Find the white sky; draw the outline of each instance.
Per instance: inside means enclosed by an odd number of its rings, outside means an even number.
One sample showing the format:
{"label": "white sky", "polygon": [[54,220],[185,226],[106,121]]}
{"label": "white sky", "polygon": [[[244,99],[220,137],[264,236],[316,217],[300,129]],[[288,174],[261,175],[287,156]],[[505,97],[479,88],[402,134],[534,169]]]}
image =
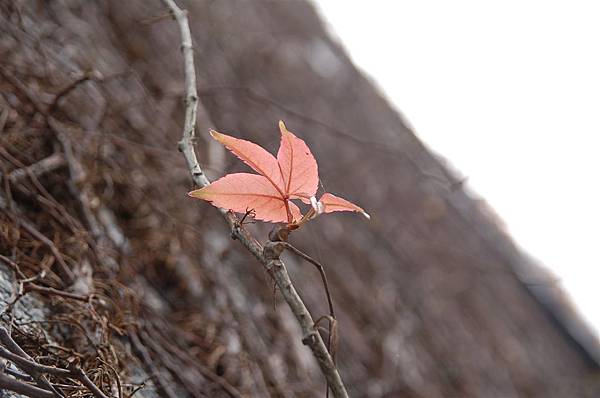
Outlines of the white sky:
{"label": "white sky", "polygon": [[600,243],[597,238],[600,225],[600,192],[598,175],[600,166],[600,1],[513,1],[463,1],[400,0],[376,1],[315,0],[318,6],[358,65],[375,80],[429,146],[452,162],[468,179],[469,185],[490,203],[506,223],[512,236],[527,251],[556,273],[585,317],[600,331]]}

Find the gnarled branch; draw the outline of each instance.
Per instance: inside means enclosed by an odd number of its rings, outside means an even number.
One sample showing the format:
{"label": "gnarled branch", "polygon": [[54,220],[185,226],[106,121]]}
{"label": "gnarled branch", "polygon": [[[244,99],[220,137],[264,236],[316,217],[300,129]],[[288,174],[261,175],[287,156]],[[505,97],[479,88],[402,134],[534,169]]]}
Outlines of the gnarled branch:
{"label": "gnarled branch", "polygon": [[[275,249],[273,242],[269,242],[265,248],[243,227],[232,213],[220,210],[229,225],[232,237],[240,241],[244,246],[263,266],[272,276],[286,301],[300,325],[303,335],[302,342],[309,346],[322,372],[326,378],[334,397],[339,398],[349,397],[337,369],[320,335],[316,330],[314,321],[305,305],[298,294],[291,280],[284,264],[279,257],[282,251]],[[195,133],[198,99],[191,33],[189,27],[187,12],[179,8],[174,0],[161,0],[169,9],[177,22],[180,30],[184,63],[185,83],[185,116],[183,134],[178,146],[184,157],[194,183],[201,187],[207,186],[210,182],[202,171],[193,148],[193,140]]]}

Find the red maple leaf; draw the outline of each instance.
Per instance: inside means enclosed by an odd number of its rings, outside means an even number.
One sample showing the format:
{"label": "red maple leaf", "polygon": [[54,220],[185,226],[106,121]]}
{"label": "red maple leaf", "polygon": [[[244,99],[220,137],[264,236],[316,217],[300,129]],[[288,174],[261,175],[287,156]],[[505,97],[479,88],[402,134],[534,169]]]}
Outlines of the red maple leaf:
{"label": "red maple leaf", "polygon": [[259,174],[241,173],[228,174],[203,188],[189,192],[189,196],[211,202],[215,206],[241,213],[252,209],[255,219],[271,222],[292,224],[300,222],[303,217],[298,207],[292,200],[299,200],[313,207],[303,218],[313,217],[318,214],[339,211],[352,211],[359,212],[369,217],[363,209],[352,203],[329,193],[324,193],[318,202],[315,197],[319,180],[317,163],[306,143],[287,130],[284,124],[281,120],[279,124],[281,132],[281,144],[276,158],[257,144],[241,139],[236,138],[211,130],[209,134]]}

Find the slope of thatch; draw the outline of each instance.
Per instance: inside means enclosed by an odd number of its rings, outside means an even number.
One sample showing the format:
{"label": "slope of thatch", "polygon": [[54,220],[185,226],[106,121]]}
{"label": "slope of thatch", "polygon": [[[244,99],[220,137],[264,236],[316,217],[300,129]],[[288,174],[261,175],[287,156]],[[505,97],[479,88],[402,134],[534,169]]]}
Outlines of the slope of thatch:
{"label": "slope of thatch", "polygon": [[[116,395],[116,370],[127,392],[151,377],[139,394],[170,396],[318,396],[324,391],[323,381],[287,307],[279,301],[275,310],[270,277],[233,241],[213,207],[188,200],[189,176],[176,146],[181,129],[183,80],[177,28],[158,1],[65,1],[0,3],[0,154],[3,182],[0,192],[0,252],[19,267],[0,268],[1,277],[14,283],[17,271],[30,278],[46,270],[33,284],[73,293],[75,297],[35,293],[29,282],[20,304],[1,316],[4,326],[14,317],[13,336],[33,357],[62,367],[75,357],[94,382]],[[352,396],[382,397],[517,396],[555,397],[598,396],[597,368],[532,295],[514,272],[526,263],[510,241],[402,122],[398,115],[327,35],[312,6],[302,1],[186,1],[195,43],[201,102],[197,151],[211,178],[243,167],[205,135],[209,127],[252,140],[275,151],[278,141],[276,122],[281,119],[310,145],[319,161],[323,187],[363,205],[374,217],[370,223],[349,214],[321,217],[293,236],[292,243],[325,263],[339,316],[340,332],[338,363]],[[315,315],[327,312],[318,274],[292,256],[287,261],[301,294]],[[44,302],[44,321],[23,318]],[[251,226],[265,240],[267,227]],[[2,284],[2,299],[16,291]]]}

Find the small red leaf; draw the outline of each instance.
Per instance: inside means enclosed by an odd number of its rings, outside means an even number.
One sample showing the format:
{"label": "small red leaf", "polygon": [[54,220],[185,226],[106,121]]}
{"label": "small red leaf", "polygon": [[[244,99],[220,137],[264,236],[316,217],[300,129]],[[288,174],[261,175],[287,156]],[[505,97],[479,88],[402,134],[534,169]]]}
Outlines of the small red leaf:
{"label": "small red leaf", "polygon": [[370,217],[362,208],[358,206],[353,203],[329,193],[324,193],[321,197],[319,201],[324,205],[323,213],[329,213],[339,211],[350,211],[359,212],[369,219]]}
{"label": "small red leaf", "polygon": [[[203,188],[190,192],[190,196],[208,201],[218,207],[242,213],[253,209],[256,219],[270,222],[295,223],[299,226],[321,212],[321,205],[325,213],[340,211],[359,211],[369,218],[368,214],[360,207],[346,200],[325,192],[318,204],[314,198],[318,187],[318,167],[315,159],[305,142],[289,131],[280,120],[281,144],[276,158],[257,144],[210,130],[210,134],[260,175],[244,173],[229,174]],[[307,204],[311,204],[317,211],[303,218],[298,207],[290,200],[299,199]]]}

